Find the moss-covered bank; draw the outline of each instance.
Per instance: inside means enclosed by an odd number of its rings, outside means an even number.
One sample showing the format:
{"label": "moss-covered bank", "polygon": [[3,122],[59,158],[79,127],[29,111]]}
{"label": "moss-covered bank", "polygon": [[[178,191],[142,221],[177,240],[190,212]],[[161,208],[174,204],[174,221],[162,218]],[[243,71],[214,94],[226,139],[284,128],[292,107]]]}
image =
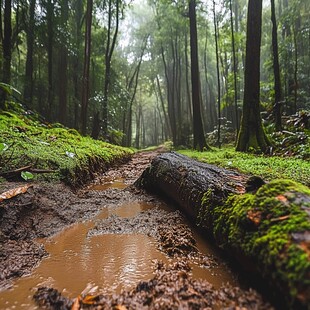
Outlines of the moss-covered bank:
{"label": "moss-covered bank", "polygon": [[260,274],[271,282],[271,287],[280,292],[286,292],[290,294],[282,296],[291,307],[303,305],[309,305],[310,300],[310,190],[306,187],[290,180],[275,180],[263,186],[254,194],[233,195],[228,198],[224,205],[213,208],[208,208],[208,191],[202,202],[204,213],[204,220],[200,222],[203,227],[204,222],[213,223],[212,228],[213,234],[219,246],[232,253],[238,258],[245,258],[252,263]]}
{"label": "moss-covered bank", "polygon": [[[126,160],[133,154],[132,150],[107,143],[80,135],[76,130],[65,128],[59,124],[52,125],[41,122],[39,119],[29,115],[23,111],[19,113],[13,112],[0,112],[0,172],[3,177],[18,177],[18,174],[9,172],[21,167],[30,166],[29,171],[40,172],[32,175],[37,179],[62,180],[74,187],[84,184],[93,178],[94,174],[104,170],[113,163]],[[52,173],[42,173],[42,170],[52,170]]]}

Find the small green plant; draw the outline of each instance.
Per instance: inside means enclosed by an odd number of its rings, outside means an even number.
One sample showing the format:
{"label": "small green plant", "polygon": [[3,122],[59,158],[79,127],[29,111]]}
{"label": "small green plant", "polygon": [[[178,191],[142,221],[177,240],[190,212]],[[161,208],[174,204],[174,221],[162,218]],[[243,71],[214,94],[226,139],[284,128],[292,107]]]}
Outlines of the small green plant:
{"label": "small green plant", "polygon": [[0,143],[0,155],[8,149],[8,145],[4,143]]}
{"label": "small green plant", "polygon": [[15,92],[19,94],[20,96],[21,94],[17,89],[10,85],[2,82],[0,82],[0,90],[1,88],[3,92],[4,91],[7,95],[12,95],[13,92]]}
{"label": "small green plant", "polygon": [[26,171],[22,171],[21,173],[21,177],[25,180],[27,181],[33,179],[34,177],[34,175],[30,172]]}

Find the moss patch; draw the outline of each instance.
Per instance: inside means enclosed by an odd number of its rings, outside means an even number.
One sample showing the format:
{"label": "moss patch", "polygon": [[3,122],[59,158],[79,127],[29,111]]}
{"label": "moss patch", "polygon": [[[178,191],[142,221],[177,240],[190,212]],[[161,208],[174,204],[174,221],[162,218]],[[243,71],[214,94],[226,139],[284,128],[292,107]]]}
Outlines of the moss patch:
{"label": "moss patch", "polygon": [[227,250],[242,254],[253,262],[264,278],[271,280],[272,285],[281,291],[288,291],[287,301],[293,304],[297,301],[303,303],[310,303],[310,219],[310,189],[291,180],[275,180],[263,186],[254,194],[235,195],[230,197],[223,206],[218,206],[211,210],[205,207],[205,220],[213,223],[212,229],[215,238],[219,245]]}
{"label": "moss patch", "polygon": [[236,152],[233,147],[227,147],[220,149],[214,149],[211,151],[203,152],[199,152],[191,150],[183,150],[177,151],[180,153],[196,159],[203,162],[220,166],[224,168],[237,170],[242,173],[259,176],[266,180],[279,179],[290,179],[304,184],[310,187],[310,161],[291,157],[269,156]]}
{"label": "moss patch", "polygon": [[49,174],[40,174],[36,175],[37,179],[59,180],[60,179],[71,185],[76,186],[80,185],[90,180],[95,172],[103,170],[116,161],[123,160],[133,154],[132,150],[82,136],[76,130],[65,128],[59,124],[44,124],[37,119],[25,114],[17,114],[10,112],[2,112],[0,115],[0,143],[6,144],[6,149],[0,152],[0,172],[4,173],[11,170],[29,165],[37,169],[48,169],[55,170],[55,173]]}

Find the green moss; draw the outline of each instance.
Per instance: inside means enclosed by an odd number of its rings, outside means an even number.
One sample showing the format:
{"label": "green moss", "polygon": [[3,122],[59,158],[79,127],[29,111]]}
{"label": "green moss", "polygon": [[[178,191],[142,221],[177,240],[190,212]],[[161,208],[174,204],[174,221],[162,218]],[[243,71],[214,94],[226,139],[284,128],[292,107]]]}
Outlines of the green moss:
{"label": "green moss", "polygon": [[310,262],[306,248],[310,247],[305,238],[295,236],[302,236],[310,233],[310,224],[308,212],[310,205],[310,190],[305,186],[290,180],[275,180],[259,188],[256,194],[248,194],[231,196],[223,206],[218,206],[211,212],[206,209],[207,217],[213,217],[213,234],[219,245],[224,248],[244,255],[254,261],[261,274],[266,278],[272,278],[274,283],[280,289],[287,286],[290,295],[287,300],[292,301],[305,289],[310,287]]}
{"label": "green moss", "polygon": [[242,173],[250,174],[259,176],[266,180],[279,179],[290,179],[304,184],[310,187],[310,161],[289,157],[285,158],[277,156],[268,156],[236,152],[232,146],[219,149],[214,149],[213,151],[201,152],[190,150],[180,150],[178,152],[203,162],[206,162],[210,164],[214,164],[225,168],[237,170]]}
{"label": "green moss", "polygon": [[7,150],[0,155],[0,167],[2,173],[14,169],[28,165],[33,165],[34,168],[41,169],[51,169],[57,171],[52,174],[41,174],[36,176],[41,179],[56,180],[61,179],[73,185],[77,185],[91,179],[94,169],[102,169],[117,160],[130,156],[133,152],[132,150],[109,144],[98,140],[94,140],[89,137],[82,136],[74,129],[67,129],[62,126],[58,126],[44,125],[37,120],[33,120],[26,115],[17,115],[11,112],[2,112],[0,115],[0,142],[10,146]]}

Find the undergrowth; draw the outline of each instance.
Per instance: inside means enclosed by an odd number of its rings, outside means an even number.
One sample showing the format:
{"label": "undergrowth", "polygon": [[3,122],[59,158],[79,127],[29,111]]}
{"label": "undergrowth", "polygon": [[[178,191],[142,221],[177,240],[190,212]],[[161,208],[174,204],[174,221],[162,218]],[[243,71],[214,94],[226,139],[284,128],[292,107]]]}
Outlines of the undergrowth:
{"label": "undergrowth", "polygon": [[90,180],[96,169],[103,170],[114,162],[130,156],[133,152],[132,150],[82,136],[75,129],[68,129],[58,124],[44,124],[38,118],[28,115],[21,110],[15,112],[0,112],[0,143],[2,147],[0,149],[0,173],[2,176],[11,175],[6,173],[13,170],[27,166],[31,166],[30,169],[53,170],[55,173],[44,173],[34,174],[35,179],[62,180],[74,186],[85,183]]}
{"label": "undergrowth", "polygon": [[206,163],[213,164],[229,169],[237,170],[242,173],[259,176],[266,180],[279,179],[291,179],[310,186],[310,161],[299,159],[292,157],[267,156],[261,155],[236,152],[232,146],[231,146],[220,149],[213,149],[212,151],[200,152],[192,150],[183,150],[177,151],[180,153]]}

